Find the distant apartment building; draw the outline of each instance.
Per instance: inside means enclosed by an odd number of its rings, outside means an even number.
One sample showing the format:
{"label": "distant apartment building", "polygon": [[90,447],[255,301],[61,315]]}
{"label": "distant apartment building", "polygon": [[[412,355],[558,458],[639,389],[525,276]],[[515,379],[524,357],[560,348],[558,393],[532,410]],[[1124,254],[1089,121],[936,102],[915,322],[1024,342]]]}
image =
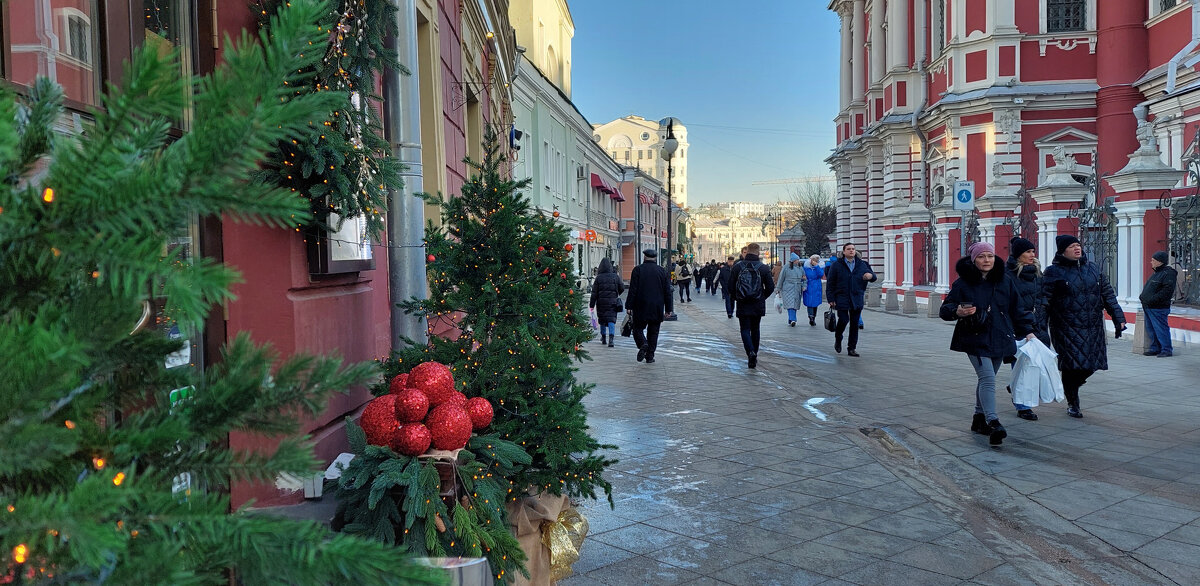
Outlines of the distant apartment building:
{"label": "distant apartment building", "polygon": [[[632,115],[605,123],[593,125],[593,141],[600,145],[618,163],[645,171],[647,174],[665,185],[669,183],[672,201],[683,208],[688,207],[687,172],[687,159],[689,148],[686,128],[678,119],[666,118],[656,122]],[[668,163],[661,155],[662,146],[667,137],[668,122],[672,122],[671,130],[679,145],[670,162],[672,177],[669,182],[667,177]]]}

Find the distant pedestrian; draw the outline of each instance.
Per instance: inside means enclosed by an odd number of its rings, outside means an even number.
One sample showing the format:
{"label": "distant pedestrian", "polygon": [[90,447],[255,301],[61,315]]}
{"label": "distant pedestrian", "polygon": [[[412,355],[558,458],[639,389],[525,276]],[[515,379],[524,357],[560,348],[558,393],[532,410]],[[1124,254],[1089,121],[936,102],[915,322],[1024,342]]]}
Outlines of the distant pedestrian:
{"label": "distant pedestrian", "polygon": [[797,309],[803,306],[803,295],[806,285],[807,277],[799,256],[794,252],[789,255],[789,262],[780,272],[776,289],[781,299],[782,306],[788,311],[788,324],[792,327],[796,326]]}
{"label": "distant pedestrian", "polygon": [[1000,445],[1007,434],[996,413],[995,385],[996,375],[1005,357],[1016,355],[1016,336],[1034,339],[1032,314],[1023,308],[1014,280],[997,261],[994,248],[990,243],[978,242],[969,247],[968,256],[959,260],[956,266],[958,276],[940,309],[940,316],[943,320],[956,322],[950,346],[951,350],[966,353],[977,375],[975,412],[970,431],[989,436],[990,445]]}
{"label": "distant pedestrian", "polygon": [[717,285],[716,280],[719,269],[718,263],[715,259],[711,259],[706,267],[706,274],[705,279],[706,283],[706,287],[711,296],[715,296]]}
{"label": "distant pedestrian", "polygon": [[[1013,278],[1022,309],[1031,313],[1033,321],[1033,332],[1038,339],[1048,347],[1052,346],[1047,327],[1045,308],[1041,287],[1043,278],[1040,263],[1037,258],[1035,245],[1027,239],[1017,237],[1010,239],[1010,257],[1007,262],[1006,269]],[[1035,422],[1039,418],[1029,406],[1014,402],[1018,417]],[[1007,359],[1014,364],[1016,358],[1012,356]]]}
{"label": "distant pedestrian", "polygon": [[1056,239],[1057,252],[1052,264],[1044,273],[1042,286],[1044,301],[1047,305],[1048,324],[1062,377],[1063,388],[1068,402],[1068,415],[1077,418],[1083,417],[1080,407],[1079,389],[1094,372],[1108,369],[1103,312],[1107,311],[1113,321],[1117,337],[1127,326],[1124,314],[1116,299],[1114,290],[1099,267],[1089,262],[1083,252],[1079,239],[1070,235],[1059,235]]}
{"label": "distant pedestrian", "polygon": [[647,249],[643,251],[644,261],[632,270],[625,308],[631,315],[634,340],[638,348],[637,361],[654,362],[660,328],[665,315],[673,312],[673,293],[667,271],[656,263],[657,252],[652,249]]}
{"label": "distant pedestrian", "polygon": [[848,243],[842,246],[841,258],[832,263],[826,274],[826,295],[831,308],[835,310],[838,316],[835,334],[835,351],[841,353],[844,333],[848,325],[850,326],[847,354],[853,357],[860,356],[856,350],[859,336],[859,329],[854,326],[859,322],[865,303],[865,292],[869,283],[878,280],[872,269],[866,261],[858,257],[855,245]]}
{"label": "distant pedestrian", "polygon": [[1151,256],[1150,263],[1154,272],[1147,281],[1139,297],[1145,318],[1145,331],[1149,346],[1144,355],[1155,355],[1161,358],[1174,356],[1170,327],[1168,321],[1173,298],[1177,284],[1178,274],[1175,269],[1167,265],[1169,258],[1165,251],[1158,251]]}
{"label": "distant pedestrian", "polygon": [[625,291],[625,287],[620,277],[614,270],[611,260],[607,257],[602,259],[598,267],[589,302],[589,307],[596,310],[597,321],[600,325],[601,343],[613,348],[615,340],[615,327],[618,313],[622,311],[622,302],[619,296]]}
{"label": "distant pedestrian", "polygon": [[736,303],[736,314],[739,320],[740,331],[747,358],[748,367],[752,369],[756,368],[760,341],[760,322],[766,311],[766,300],[775,289],[770,269],[759,260],[760,245],[751,242],[746,248],[746,254],[743,261],[734,265],[731,270],[730,281],[733,299]]}
{"label": "distant pedestrian", "polygon": [[779,279],[779,276],[782,270],[782,261],[777,261],[772,264],[771,269],[771,275],[773,280],[777,283]]}
{"label": "distant pedestrian", "polygon": [[677,264],[674,270],[675,274],[676,283],[679,289],[680,302],[683,303],[685,300],[685,292],[687,302],[691,302],[690,287],[692,280],[692,270],[686,260],[680,259]]}
{"label": "distant pedestrian", "polygon": [[822,258],[815,254],[810,256],[804,267],[807,284],[803,296],[803,302],[807,310],[810,326],[815,326],[817,311],[823,301],[823,279],[826,271],[822,265]]}
{"label": "distant pedestrian", "polygon": [[717,285],[721,288],[726,310],[727,316],[731,320],[734,316],[734,303],[730,287],[730,281],[731,271],[737,259],[734,256],[730,255],[725,263],[719,267],[717,278]]}

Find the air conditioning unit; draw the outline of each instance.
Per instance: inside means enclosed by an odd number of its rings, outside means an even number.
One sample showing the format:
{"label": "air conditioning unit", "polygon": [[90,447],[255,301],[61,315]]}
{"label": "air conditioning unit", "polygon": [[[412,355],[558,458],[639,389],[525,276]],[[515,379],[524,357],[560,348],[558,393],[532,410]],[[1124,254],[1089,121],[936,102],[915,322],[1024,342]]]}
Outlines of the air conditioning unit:
{"label": "air conditioning unit", "polygon": [[581,165],[577,165],[577,179],[582,180],[587,179],[587,173],[585,167]]}

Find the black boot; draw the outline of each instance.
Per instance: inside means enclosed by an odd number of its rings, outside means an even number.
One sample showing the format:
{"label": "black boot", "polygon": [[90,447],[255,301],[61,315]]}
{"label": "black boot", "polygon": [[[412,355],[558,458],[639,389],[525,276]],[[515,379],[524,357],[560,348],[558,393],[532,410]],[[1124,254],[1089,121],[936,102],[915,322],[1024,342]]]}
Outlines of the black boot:
{"label": "black boot", "polygon": [[607,336],[605,332],[601,332],[601,341],[602,345],[607,343]]}
{"label": "black boot", "polygon": [[976,413],[973,417],[970,431],[982,434],[987,434],[991,432],[987,427],[986,420],[984,414]]}
{"label": "black boot", "polygon": [[1067,412],[1070,417],[1077,418],[1082,418],[1083,416],[1078,403],[1073,403],[1069,405]]}
{"label": "black boot", "polygon": [[989,444],[994,446],[1001,445],[1003,441],[1003,439],[1007,437],[1007,432],[998,419],[993,419],[987,423],[988,426]]}

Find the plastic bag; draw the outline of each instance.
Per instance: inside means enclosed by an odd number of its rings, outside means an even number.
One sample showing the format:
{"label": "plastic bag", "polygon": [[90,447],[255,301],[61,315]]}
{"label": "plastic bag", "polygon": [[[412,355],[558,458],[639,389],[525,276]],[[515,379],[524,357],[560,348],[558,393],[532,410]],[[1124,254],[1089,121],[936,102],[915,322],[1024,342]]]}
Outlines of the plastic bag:
{"label": "plastic bag", "polygon": [[599,329],[599,325],[596,313],[595,308],[590,308],[589,312],[591,317],[591,327],[594,329]]}
{"label": "plastic bag", "polygon": [[1013,402],[1033,407],[1043,403],[1060,402],[1066,400],[1061,381],[1061,375],[1057,367],[1057,354],[1036,338],[1032,341],[1022,340],[1017,341],[1017,357],[1010,386]]}
{"label": "plastic bag", "polygon": [[783,305],[782,300],[780,296],[776,296],[775,301],[775,308],[778,313],[783,313]]}

